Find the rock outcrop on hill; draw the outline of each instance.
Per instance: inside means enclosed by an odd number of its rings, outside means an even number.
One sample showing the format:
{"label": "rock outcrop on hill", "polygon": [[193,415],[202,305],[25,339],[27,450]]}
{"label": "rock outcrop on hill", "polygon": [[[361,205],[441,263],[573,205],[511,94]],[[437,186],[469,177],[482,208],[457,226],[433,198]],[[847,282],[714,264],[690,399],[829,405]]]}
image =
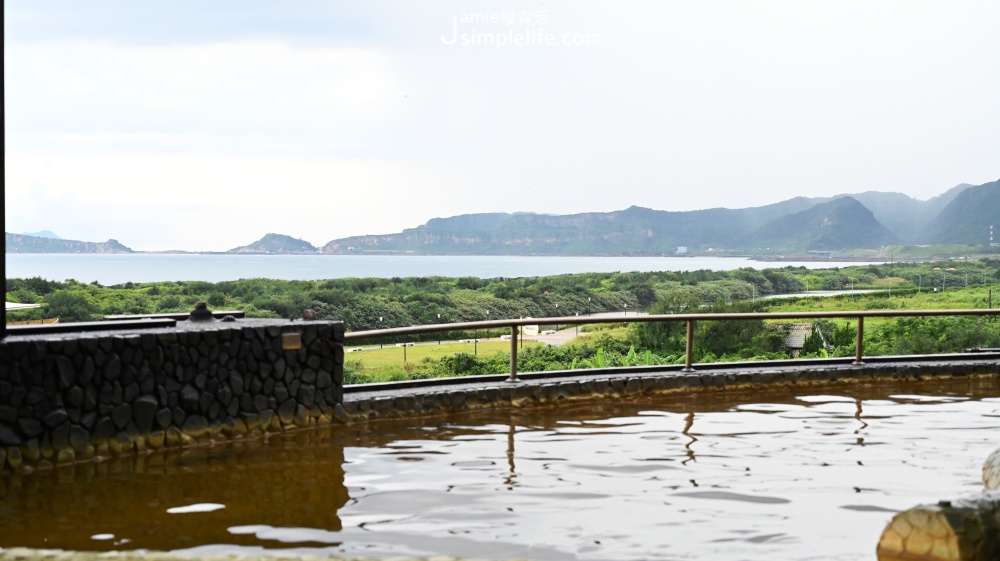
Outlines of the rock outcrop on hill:
{"label": "rock outcrop on hill", "polygon": [[6,253],[42,253],[111,254],[134,253],[132,249],[113,239],[99,243],[41,237],[19,234],[5,233]]}

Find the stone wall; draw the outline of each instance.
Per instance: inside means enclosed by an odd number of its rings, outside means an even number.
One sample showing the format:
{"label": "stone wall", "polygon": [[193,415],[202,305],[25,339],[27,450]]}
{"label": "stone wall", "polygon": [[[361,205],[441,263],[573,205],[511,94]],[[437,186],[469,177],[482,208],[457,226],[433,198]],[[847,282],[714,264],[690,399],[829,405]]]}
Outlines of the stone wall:
{"label": "stone wall", "polygon": [[866,384],[881,382],[918,382],[923,380],[966,379],[972,382],[978,379],[994,380],[1000,377],[1000,361],[993,357],[983,358],[970,354],[968,359],[948,361],[932,360],[850,365],[810,364],[805,361],[794,366],[744,365],[738,368],[722,368],[723,365],[699,364],[696,373],[665,371],[657,367],[644,368],[643,372],[619,370],[559,372],[525,375],[517,384],[504,381],[505,376],[479,377],[478,384],[456,383],[449,385],[416,385],[378,384],[373,387],[350,387],[343,404],[348,418],[354,423],[385,419],[419,417],[482,409],[547,406],[576,401],[629,400],[655,395],[724,391],[755,391],[768,388],[799,387],[835,387],[839,385]]}
{"label": "stone wall", "polygon": [[178,322],[177,327],[47,335],[10,336],[0,343],[0,471],[29,470],[82,460],[192,444],[200,442],[331,423],[336,419],[347,420],[343,410],[343,324],[333,322],[241,319],[234,321]]}

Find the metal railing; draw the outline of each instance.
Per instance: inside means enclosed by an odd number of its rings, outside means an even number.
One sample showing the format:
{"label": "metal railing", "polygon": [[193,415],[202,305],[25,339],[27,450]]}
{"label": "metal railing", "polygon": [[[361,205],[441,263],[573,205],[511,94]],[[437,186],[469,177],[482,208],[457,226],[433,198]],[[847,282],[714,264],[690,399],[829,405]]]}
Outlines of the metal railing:
{"label": "metal railing", "polygon": [[510,372],[507,382],[517,382],[517,357],[519,328],[528,325],[586,325],[590,324],[631,323],[685,322],[687,327],[684,372],[693,372],[694,330],[696,321],[784,320],[789,319],[857,319],[855,365],[863,365],[864,318],[966,316],[1000,316],[1000,309],[953,309],[948,310],[883,310],[816,312],[782,312],[679,314],[661,315],[635,315],[618,317],[587,317],[577,316],[497,320],[425,325],[351,332],[345,334],[345,342],[430,333],[510,328]]}

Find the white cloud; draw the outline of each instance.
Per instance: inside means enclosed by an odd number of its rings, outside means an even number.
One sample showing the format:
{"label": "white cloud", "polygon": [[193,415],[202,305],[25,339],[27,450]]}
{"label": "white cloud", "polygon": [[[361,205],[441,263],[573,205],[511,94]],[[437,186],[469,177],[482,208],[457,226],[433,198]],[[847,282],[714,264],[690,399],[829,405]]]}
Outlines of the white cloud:
{"label": "white cloud", "polygon": [[[929,198],[960,182],[980,183],[997,179],[1000,43],[992,24],[1000,13],[996,3],[924,4],[885,2],[579,3],[554,0],[541,5],[525,2],[500,5],[485,2],[296,4],[294,9],[252,2],[236,22],[219,10],[178,3],[202,24],[172,31],[176,16],[161,2],[130,8],[115,25],[94,17],[74,26],[71,4],[37,19],[14,17],[15,31],[4,38],[7,115],[7,201],[21,204],[19,214],[6,213],[9,231],[52,229],[63,236],[95,240],[114,236],[139,249],[185,248],[228,249],[273,230],[321,244],[340,236],[398,231],[437,216],[486,211],[579,212],[617,210],[634,204],[667,210],[764,205],[797,195],[827,195],[878,188]],[[465,13],[544,14],[545,23],[481,24],[462,30],[495,33],[511,30],[598,35],[600,44],[584,47],[459,47],[441,43],[455,17]],[[27,213],[40,190],[44,188],[46,212]]]}
{"label": "white cloud", "polygon": [[100,41],[73,40],[17,44],[5,48],[6,75],[17,85],[11,88],[8,103],[20,110],[9,115],[8,127],[20,133],[84,130],[88,132],[216,131],[265,131],[311,133],[317,125],[350,124],[391,119],[397,109],[393,84],[397,73],[392,55],[375,50],[325,47],[293,47],[277,39],[191,45],[139,46]]}
{"label": "white cloud", "polygon": [[455,182],[443,166],[420,162],[283,157],[171,156],[39,156],[11,153],[6,170],[8,229],[16,232],[31,231],[54,225],[59,236],[72,238],[85,230],[96,232],[81,239],[98,242],[113,236],[132,248],[143,250],[187,249],[224,250],[251,242],[270,231],[299,236],[319,246],[334,238],[367,233],[388,233],[401,226],[416,226],[427,218],[412,213],[410,201],[432,198],[441,209],[450,205],[435,187]]}

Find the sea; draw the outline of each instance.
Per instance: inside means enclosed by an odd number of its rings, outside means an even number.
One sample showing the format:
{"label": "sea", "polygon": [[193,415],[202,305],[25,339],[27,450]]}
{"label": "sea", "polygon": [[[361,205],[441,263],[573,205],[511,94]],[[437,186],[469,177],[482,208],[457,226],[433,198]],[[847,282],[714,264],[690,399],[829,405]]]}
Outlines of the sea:
{"label": "sea", "polygon": [[41,278],[53,281],[72,280],[109,286],[129,282],[196,281],[218,282],[254,278],[289,280],[319,280],[343,278],[448,277],[506,278],[551,276],[580,273],[686,271],[701,270],[724,271],[748,267],[761,269],[791,266],[815,269],[872,264],[872,262],[842,262],[814,261],[762,262],[739,257],[522,256],[368,255],[242,255],[220,254],[6,254],[6,278]]}

